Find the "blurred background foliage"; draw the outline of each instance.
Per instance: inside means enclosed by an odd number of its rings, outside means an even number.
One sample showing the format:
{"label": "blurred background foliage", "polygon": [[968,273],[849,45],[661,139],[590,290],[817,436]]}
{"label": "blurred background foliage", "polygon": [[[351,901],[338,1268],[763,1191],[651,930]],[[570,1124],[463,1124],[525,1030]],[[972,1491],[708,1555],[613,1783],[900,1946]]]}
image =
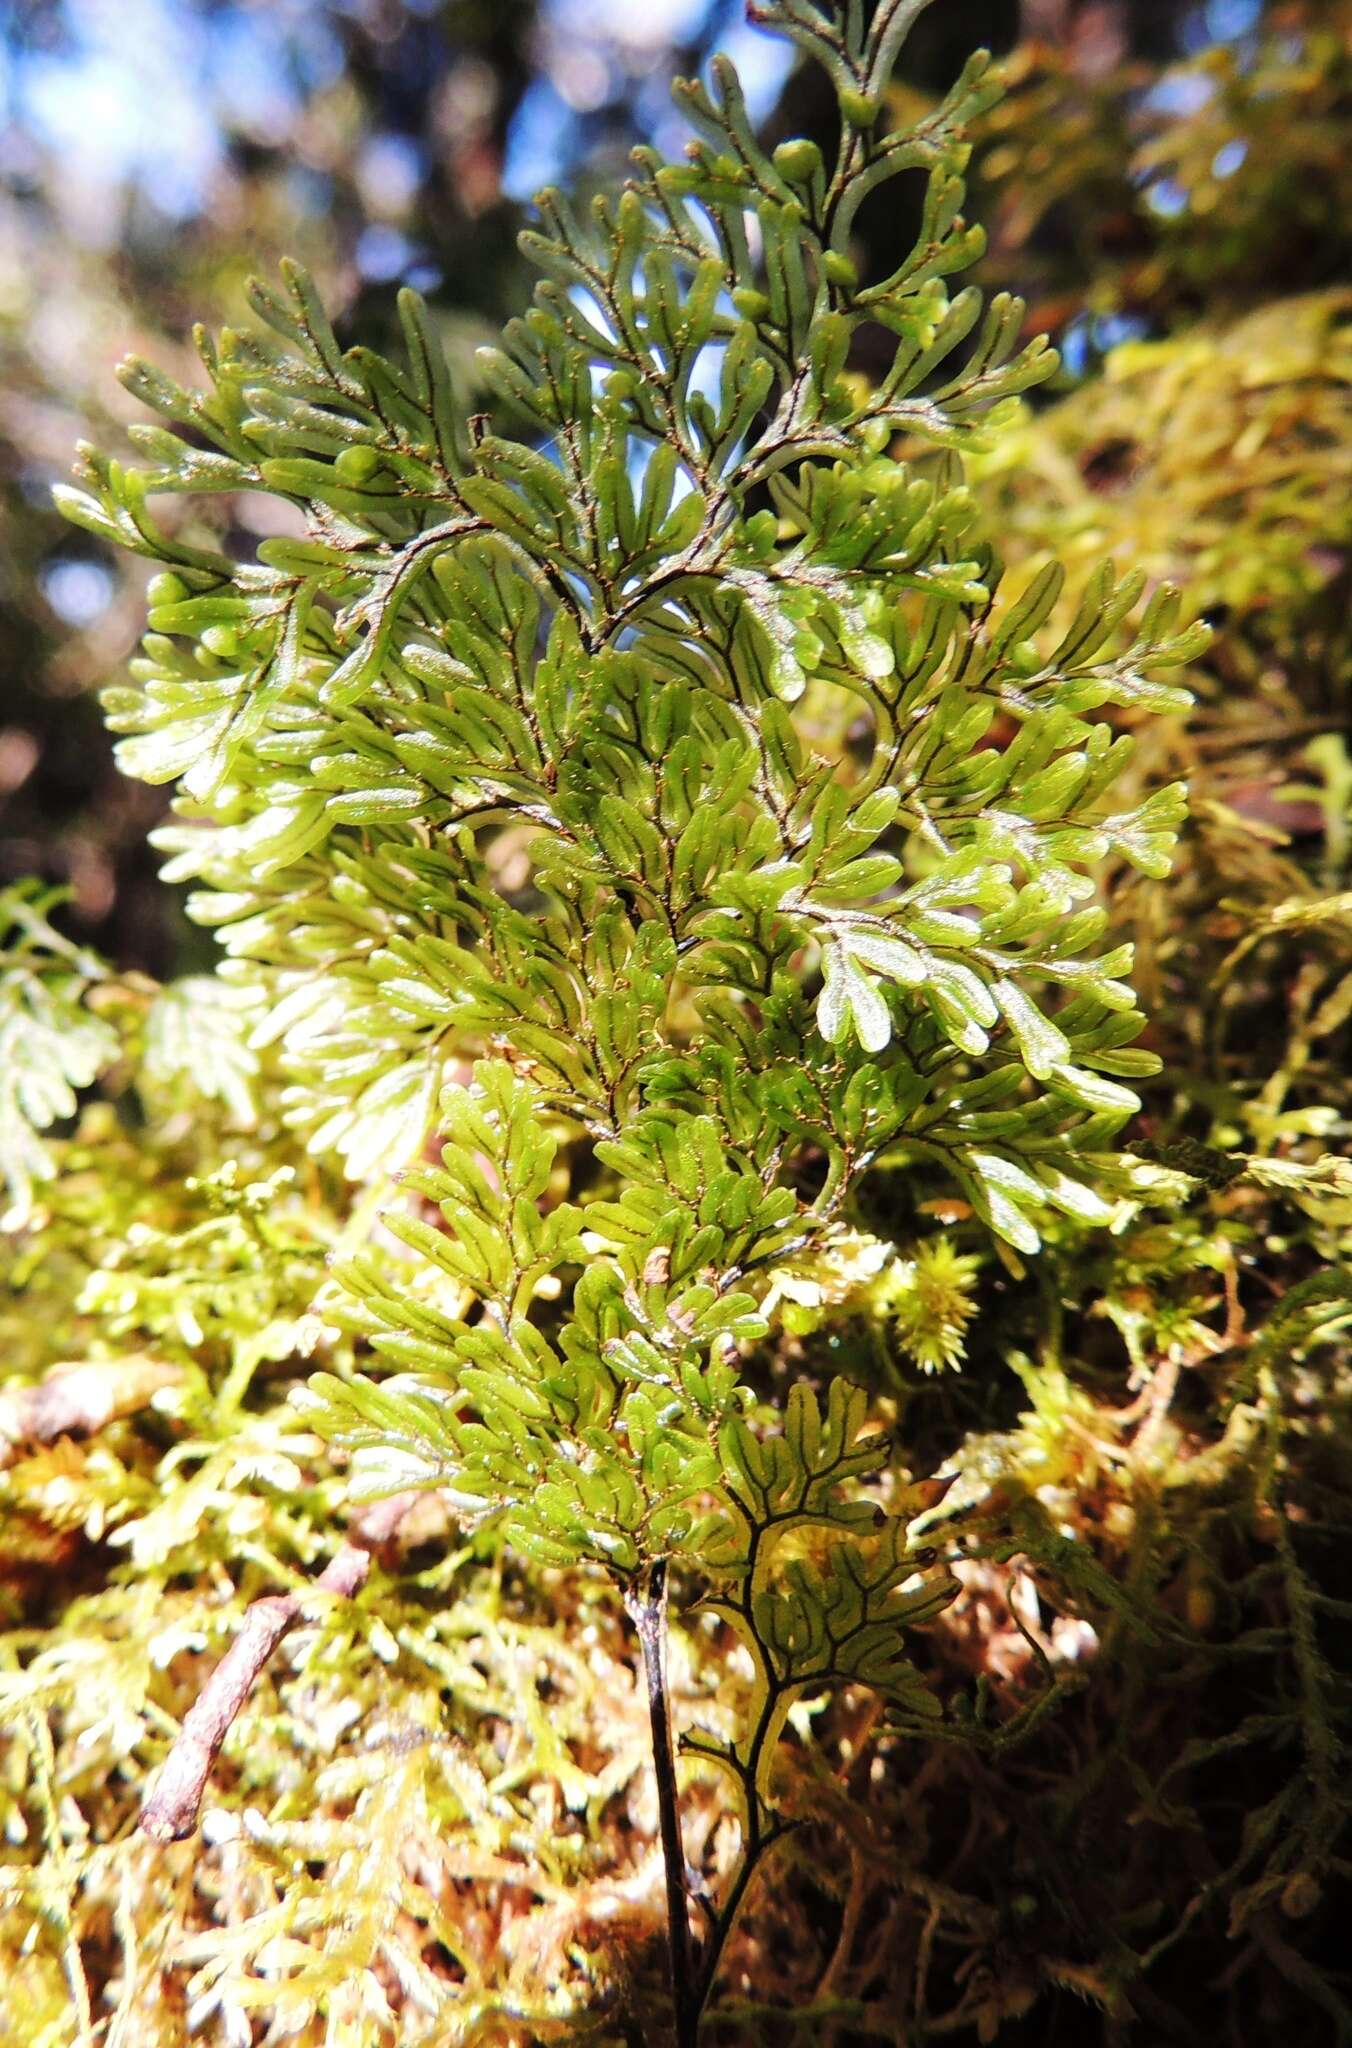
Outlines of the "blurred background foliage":
{"label": "blurred background foliage", "polygon": [[[913,1163],[880,1172],[836,1269],[798,1278],[794,1337],[765,1373],[869,1378],[919,1472],[957,1453],[1020,1502],[1023,1551],[980,1562],[931,1655],[936,1686],[1026,1702],[1049,1660],[1074,1696],[1020,1754],[881,1746],[882,1775],[849,1774],[870,1730],[858,1702],[822,1716],[800,1756],[807,1831],[740,1950],[751,1995],[809,1998],[825,1976],[849,2010],[821,2039],[956,2039],[1034,2042],[1352,2040],[1345,1945],[1352,1173],[1352,746],[1349,741],[1352,415],[1352,3],[1332,0],[944,0],[915,29],[895,95],[898,117],[925,105],[978,42],[1008,53],[1010,86],[974,150],[969,211],[989,228],[984,283],[1018,290],[1063,349],[1063,372],[973,469],[985,520],[1017,577],[1061,558],[1072,608],[1104,554],[1177,581],[1216,634],[1194,676],[1196,715],[1141,726],[1140,773],[1191,782],[1192,825],[1170,882],[1111,878],[1108,895],[1165,1063],[1136,1131],[1167,1203],[1110,1236],[1067,1225],[1032,1271],[1012,1270]],[[17,1874],[0,1896],[11,2010],[55,2048],[91,1983],[118,2041],[299,2039],[330,2042],[577,2039],[570,1985],[597,2021],[654,1959],[640,1856],[651,1832],[640,1709],[614,1604],[524,1577],[489,1546],[447,1552],[445,1528],[420,1529],[372,1596],[314,1631],[302,1666],[269,1675],[228,1759],[254,1834],[224,1813],[192,1876],[130,1832],[140,1785],[250,1596],[296,1580],[333,1546],[342,1475],[304,1481],[287,1462],[286,1377],[343,1348],[311,1306],[346,1198],[234,1113],[225,1028],[215,1101],[191,1090],[183,1041],[214,1031],[206,981],[189,981],[172,1016],[136,977],[191,973],[209,958],[144,844],[159,800],[115,775],[95,696],[132,650],[144,609],[138,573],[56,519],[47,498],[82,434],[109,446],[136,412],[112,372],[132,349],[192,383],[191,321],[240,321],[245,276],[293,253],[313,269],[346,339],[388,340],[396,283],[419,286],[460,366],[528,290],[512,236],[540,182],[614,180],[634,140],[677,146],[666,82],[730,49],[769,136],[824,132],[827,108],[726,0],[347,0],[15,0],[4,20],[0,196],[0,884],[31,873],[72,890],[62,929],[121,970],[90,1002],[127,1046],[139,1093],[88,1108],[13,1264],[0,1329],[18,1383],[75,1358],[110,1366],[107,1432],[4,1449],[6,1661],[32,1706],[0,1792]],[[228,518],[236,554],[270,532],[262,499],[171,503],[170,519]],[[720,1677],[693,1632],[677,1645],[679,1689],[711,1713]],[[455,1970],[485,2001],[457,2035],[431,2019],[455,1943]],[[893,213],[864,210],[861,269],[907,235]],[[783,2012],[748,2009],[743,2039],[784,2038]],[[340,1732],[369,1721],[387,1747],[348,1754]],[[1098,1574],[1066,1582],[1068,1529]],[[880,1271],[873,1232],[908,1252]],[[449,1714],[455,1745],[420,1741]]]}

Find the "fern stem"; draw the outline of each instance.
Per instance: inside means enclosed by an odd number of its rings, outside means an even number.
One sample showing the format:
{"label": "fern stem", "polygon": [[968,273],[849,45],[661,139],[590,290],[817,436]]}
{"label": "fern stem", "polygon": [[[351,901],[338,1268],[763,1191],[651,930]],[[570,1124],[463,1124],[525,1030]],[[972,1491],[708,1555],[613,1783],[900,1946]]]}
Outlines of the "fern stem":
{"label": "fern stem", "polygon": [[695,1995],[684,1858],[666,1668],[667,1626],[667,1559],[657,1558],[626,1596],[626,1606],[639,1638],[648,1703],[665,1880],[668,1933],[668,1955],[676,2048],[696,2048],[701,2002]]}

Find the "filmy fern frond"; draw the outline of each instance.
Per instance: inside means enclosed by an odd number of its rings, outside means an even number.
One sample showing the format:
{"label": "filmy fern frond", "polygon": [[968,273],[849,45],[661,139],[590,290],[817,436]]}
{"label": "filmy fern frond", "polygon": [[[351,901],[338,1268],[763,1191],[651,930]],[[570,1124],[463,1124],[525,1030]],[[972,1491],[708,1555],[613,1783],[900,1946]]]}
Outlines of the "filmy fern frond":
{"label": "filmy fern frond", "polygon": [[[313,1425],[351,1454],[360,1492],[432,1486],[542,1564],[603,1567],[642,1605],[670,1559],[697,1575],[747,1641],[769,1709],[727,1761],[743,1777],[746,1868],[773,1831],[770,1755],[790,1699],[805,1687],[864,1682],[914,1719],[927,1709],[902,1639],[952,1594],[909,1535],[916,1504],[868,1497],[887,1447],[861,1431],[851,1391],[795,1389],[776,1430],[744,1372],[779,1265],[828,1240],[869,1164],[890,1147],[939,1163],[993,1234],[1030,1254],[1049,1214],[1108,1221],[1093,1165],[1137,1104],[1129,1083],[1158,1064],[1139,1048],[1129,947],[1106,949],[1096,881],[1108,861],[1163,875],[1183,810],[1180,787],[1120,798],[1133,724],[1186,703],[1172,677],[1204,644],[1204,628],[1178,629],[1175,594],[1103,565],[1067,625],[1057,567],[1011,581],[977,532],[960,462],[1055,365],[1016,301],[949,287],[982,248],[962,209],[967,124],[995,94],[989,58],[976,55],[938,108],[909,128],[888,126],[884,88],[921,0],[839,8],[776,0],[754,16],[826,68],[840,112],[835,158],[802,141],[762,148],[729,64],[676,91],[697,136],[679,167],[640,150],[631,183],[582,212],[550,192],[522,243],[543,274],[532,305],[479,364],[498,411],[485,420],[451,387],[426,308],[403,292],[404,366],[338,342],[309,279],[295,266],[252,296],[266,333],[198,338],[211,389],[195,395],[135,362],[125,380],[168,424],[141,429],[139,470],[87,451],[64,508],[80,524],[159,562],[142,659],[106,700],[127,773],[178,785],[166,875],[196,884],[189,911],[220,934],[223,979],[257,1008],[251,1047],[281,1064],[290,1126],[360,1181],[418,1164],[376,1236],[338,1263],[343,1319],[396,1376],[319,1376],[307,1403]],[[250,489],[302,511],[305,537],[268,539],[247,564],[164,533],[148,508],[156,495]],[[851,230],[861,204],[892,178],[920,174],[926,190],[915,242],[876,280],[858,275]],[[585,1205],[561,1201],[555,1160],[585,1145],[597,1172]],[[892,337],[892,357],[871,389],[849,367],[866,324]],[[697,1991],[675,1985],[678,2035],[689,2043],[718,1958],[712,1943]]]}

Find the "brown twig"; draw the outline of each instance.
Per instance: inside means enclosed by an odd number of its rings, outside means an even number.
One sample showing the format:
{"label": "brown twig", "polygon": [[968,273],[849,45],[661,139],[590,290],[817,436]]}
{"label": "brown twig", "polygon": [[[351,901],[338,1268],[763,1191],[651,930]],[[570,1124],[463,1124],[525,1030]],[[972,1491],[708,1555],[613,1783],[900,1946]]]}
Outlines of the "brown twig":
{"label": "brown twig", "polygon": [[[308,1590],[259,1598],[248,1607],[238,1634],[190,1709],[139,1817],[139,1828],[153,1840],[164,1843],[185,1838],[195,1828],[209,1775],[225,1738],[277,1644],[301,1614]],[[403,1493],[378,1504],[356,1525],[358,1541],[345,1543],[314,1582],[317,1589],[351,1599],[368,1576],[372,1552],[388,1540],[418,1494]]]}
{"label": "brown twig", "polygon": [[0,1394],[0,1469],[12,1462],[23,1443],[51,1443],[66,1435],[91,1435],[116,1420],[148,1407],[156,1393],[181,1377],[181,1367],[149,1356],[135,1356],[119,1360],[65,1362],[54,1367],[37,1385],[5,1388]]}

